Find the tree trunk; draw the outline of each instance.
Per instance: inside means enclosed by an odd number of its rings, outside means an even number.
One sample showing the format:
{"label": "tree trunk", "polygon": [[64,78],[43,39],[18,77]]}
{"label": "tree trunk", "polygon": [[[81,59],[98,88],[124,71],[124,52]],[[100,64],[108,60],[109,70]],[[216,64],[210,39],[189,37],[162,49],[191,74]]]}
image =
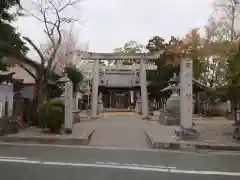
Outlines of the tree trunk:
{"label": "tree trunk", "polygon": [[38,120],[38,115],[37,111],[38,113],[37,109],[38,99],[39,98],[35,97],[32,102],[31,107],[31,120],[32,118],[31,125],[33,126],[37,126],[38,122],[37,124]]}
{"label": "tree trunk", "polygon": [[196,114],[200,114],[200,111],[201,107],[199,106],[201,106],[200,102],[201,104],[201,97],[200,99],[201,93],[202,92],[196,92],[195,97],[195,99],[194,110]]}
{"label": "tree trunk", "polygon": [[36,83],[36,96],[34,98],[32,102],[31,109],[31,116],[32,122],[31,122],[32,124],[30,125],[37,126],[38,124],[38,115],[39,109],[46,99],[47,93],[46,89],[46,85],[42,83]]}
{"label": "tree trunk", "polygon": [[233,121],[237,121],[237,105],[235,101],[232,101],[232,109],[231,107],[232,111],[232,117]]}

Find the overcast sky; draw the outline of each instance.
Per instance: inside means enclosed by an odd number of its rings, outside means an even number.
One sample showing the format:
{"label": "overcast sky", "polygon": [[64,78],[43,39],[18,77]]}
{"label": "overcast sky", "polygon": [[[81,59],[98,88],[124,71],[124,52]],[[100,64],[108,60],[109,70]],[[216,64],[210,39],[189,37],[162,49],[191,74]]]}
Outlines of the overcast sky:
{"label": "overcast sky", "polygon": [[[127,40],[134,40],[145,45],[152,36],[158,35],[164,38],[168,38],[173,35],[176,36],[183,36],[192,28],[202,28],[206,23],[213,10],[212,8],[213,0],[84,0],[81,3],[81,22],[84,24],[76,26],[75,32],[79,33],[79,42],[88,42],[89,46],[89,51],[102,52],[111,52],[114,48],[122,46]],[[38,44],[44,43],[45,40],[43,30],[41,27],[41,23],[30,17],[23,17],[16,23],[19,31],[22,35],[30,37],[33,40]],[[24,7],[28,9],[31,8],[31,0],[21,0]],[[31,51],[30,55],[32,58],[35,53]]]}

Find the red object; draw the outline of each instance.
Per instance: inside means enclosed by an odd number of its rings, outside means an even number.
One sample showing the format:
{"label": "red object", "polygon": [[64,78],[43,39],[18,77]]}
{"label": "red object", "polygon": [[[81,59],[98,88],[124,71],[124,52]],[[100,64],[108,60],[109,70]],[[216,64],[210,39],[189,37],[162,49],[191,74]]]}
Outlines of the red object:
{"label": "red object", "polygon": [[25,86],[34,86],[36,84],[34,83],[24,83]]}
{"label": "red object", "polygon": [[20,115],[20,121],[23,121],[23,112],[21,110]]}

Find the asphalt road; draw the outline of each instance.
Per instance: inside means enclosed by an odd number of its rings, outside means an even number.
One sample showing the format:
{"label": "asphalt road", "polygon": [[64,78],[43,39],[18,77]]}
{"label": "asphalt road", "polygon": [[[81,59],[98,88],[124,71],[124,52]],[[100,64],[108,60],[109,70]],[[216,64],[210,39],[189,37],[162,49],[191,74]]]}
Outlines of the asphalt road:
{"label": "asphalt road", "polygon": [[235,180],[240,179],[240,154],[213,154],[215,153],[204,154],[188,152],[176,152],[152,151],[148,150],[144,151],[136,150],[110,149],[94,148],[86,148],[82,147],[78,148],[72,147],[36,146],[28,145],[29,146],[7,145],[0,145],[0,180],[66,180],[86,180],[117,180],[121,179],[126,180],[149,180],[153,179],[160,180],[193,180],[220,180],[224,179],[229,180]]}

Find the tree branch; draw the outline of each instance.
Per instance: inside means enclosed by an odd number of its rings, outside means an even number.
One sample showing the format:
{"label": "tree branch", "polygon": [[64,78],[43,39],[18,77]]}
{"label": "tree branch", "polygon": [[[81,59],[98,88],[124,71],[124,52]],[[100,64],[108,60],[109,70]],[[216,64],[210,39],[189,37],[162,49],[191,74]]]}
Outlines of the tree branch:
{"label": "tree branch", "polygon": [[[54,49],[52,55],[49,60],[47,67],[47,71],[50,71],[52,64],[52,63],[55,58],[60,45],[62,41],[62,35],[60,30],[61,20],[59,13],[59,11],[54,4],[50,1],[48,2],[52,5],[55,10],[56,15],[57,17],[57,21],[56,28],[58,35],[58,39],[57,44],[53,44],[54,48],[53,46]],[[53,28],[55,28],[54,26]]]}
{"label": "tree branch", "polygon": [[23,39],[27,41],[34,49],[38,54],[41,60],[41,64],[44,69],[44,67],[45,59],[42,53],[38,47],[34,44],[32,40],[27,37],[23,37]]}
{"label": "tree branch", "polygon": [[76,0],[74,1],[70,0],[69,2],[64,5],[60,8],[59,7],[58,13],[62,11],[68,7],[69,6],[74,6],[82,0]]}
{"label": "tree branch", "polygon": [[47,20],[47,16],[46,13],[47,9],[45,6],[44,10],[41,10],[40,12],[43,16],[43,21],[45,26],[45,30],[44,31],[47,35],[51,42],[54,44],[53,31],[50,32],[48,25],[49,24]]}

